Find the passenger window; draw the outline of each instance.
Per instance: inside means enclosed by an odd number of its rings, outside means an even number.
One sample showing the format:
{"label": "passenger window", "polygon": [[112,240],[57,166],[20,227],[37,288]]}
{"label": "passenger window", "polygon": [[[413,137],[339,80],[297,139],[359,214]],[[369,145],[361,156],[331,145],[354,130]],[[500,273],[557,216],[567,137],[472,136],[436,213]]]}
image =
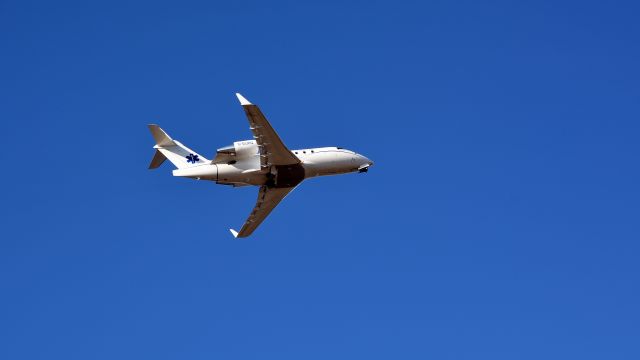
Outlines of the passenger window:
{"label": "passenger window", "polygon": [[306,154],[306,151],[303,151],[304,154]]}

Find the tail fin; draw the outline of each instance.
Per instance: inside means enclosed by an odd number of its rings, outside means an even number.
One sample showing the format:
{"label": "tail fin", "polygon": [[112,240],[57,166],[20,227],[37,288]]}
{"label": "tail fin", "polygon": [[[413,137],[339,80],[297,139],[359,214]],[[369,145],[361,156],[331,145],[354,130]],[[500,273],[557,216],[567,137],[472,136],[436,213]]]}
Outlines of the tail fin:
{"label": "tail fin", "polygon": [[153,124],[149,124],[148,126],[156,142],[155,148],[156,152],[149,166],[149,169],[154,169],[158,167],[167,159],[175,165],[179,169],[191,167],[208,163],[210,161],[172,138],[157,125]]}

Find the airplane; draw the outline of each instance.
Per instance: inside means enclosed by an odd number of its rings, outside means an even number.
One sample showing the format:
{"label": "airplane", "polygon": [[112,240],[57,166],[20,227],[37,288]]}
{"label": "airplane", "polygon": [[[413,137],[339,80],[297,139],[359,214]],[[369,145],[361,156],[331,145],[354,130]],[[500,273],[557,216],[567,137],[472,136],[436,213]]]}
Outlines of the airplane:
{"label": "airplane", "polygon": [[304,180],[312,177],[352,173],[365,173],[374,163],[364,156],[353,151],[338,147],[326,147],[295,150],[289,150],[265,117],[257,105],[251,103],[240,94],[235,93],[248,119],[250,129],[253,134],[253,140],[236,141],[231,145],[218,149],[214,158],[210,160],[197,153],[171,137],[155,123],[148,126],[155,141],[155,153],[148,169],[158,168],[167,158],[176,168],[173,172],[173,176],[202,180],[214,181],[218,184],[236,187],[253,185],[260,187],[256,204],[240,230],[228,229],[236,239],[250,236],[279,203]]}

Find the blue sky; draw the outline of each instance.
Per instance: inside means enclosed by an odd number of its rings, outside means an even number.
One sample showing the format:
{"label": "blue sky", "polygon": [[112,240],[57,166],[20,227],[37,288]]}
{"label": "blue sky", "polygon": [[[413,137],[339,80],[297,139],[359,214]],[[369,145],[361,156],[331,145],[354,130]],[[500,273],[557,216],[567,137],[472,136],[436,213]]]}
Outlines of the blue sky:
{"label": "blue sky", "polygon": [[[208,2],[40,2],[0,1],[0,131],[2,138],[0,277],[0,359],[256,359],[398,358],[411,359],[636,359],[640,357],[639,220],[640,46],[639,6],[635,2],[504,1]],[[242,110],[233,94],[238,91],[260,106],[290,148],[343,145],[376,161],[369,174],[312,179],[294,192],[249,240],[234,241],[226,228],[240,226],[255,202],[256,188],[236,189],[171,177],[169,163],[155,171],[146,170],[154,144],[145,124],[158,122],[175,138],[208,157],[232,141],[252,138]]]}

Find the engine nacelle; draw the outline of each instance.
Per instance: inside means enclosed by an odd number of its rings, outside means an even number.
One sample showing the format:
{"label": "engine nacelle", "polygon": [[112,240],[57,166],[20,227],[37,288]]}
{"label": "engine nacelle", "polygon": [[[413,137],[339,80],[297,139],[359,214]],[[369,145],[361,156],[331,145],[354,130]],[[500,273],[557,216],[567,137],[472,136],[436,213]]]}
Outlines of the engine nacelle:
{"label": "engine nacelle", "polygon": [[258,146],[256,140],[246,140],[234,142],[234,147],[236,158],[240,159],[243,158],[254,156],[258,153]]}
{"label": "engine nacelle", "polygon": [[226,159],[233,159],[244,158],[252,156],[258,154],[258,146],[255,140],[246,140],[234,142],[234,144],[217,150],[217,155],[223,157]]}

